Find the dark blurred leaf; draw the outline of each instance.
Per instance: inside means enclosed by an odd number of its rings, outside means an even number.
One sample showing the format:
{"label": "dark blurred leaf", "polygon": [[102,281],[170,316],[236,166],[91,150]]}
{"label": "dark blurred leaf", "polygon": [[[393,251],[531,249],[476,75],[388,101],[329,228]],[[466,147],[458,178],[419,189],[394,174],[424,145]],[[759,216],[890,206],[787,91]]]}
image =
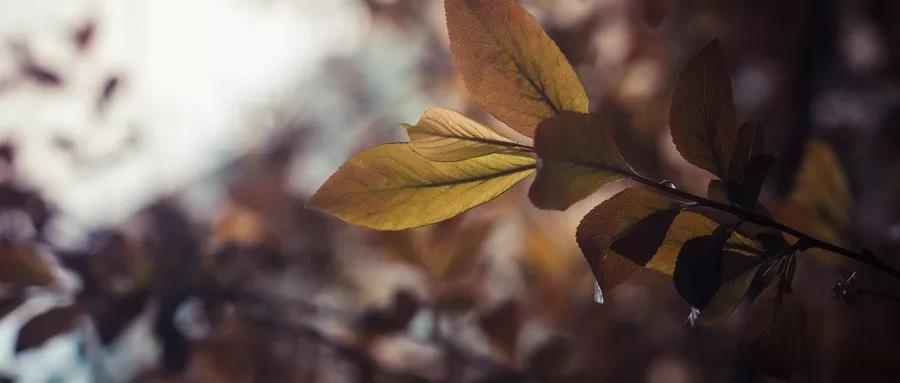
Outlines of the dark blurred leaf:
{"label": "dark blurred leaf", "polygon": [[562,380],[572,367],[572,358],[575,352],[569,341],[564,338],[555,335],[538,346],[530,354],[527,359],[526,365],[529,373],[542,382],[558,382]]}
{"label": "dark blurred leaf", "polygon": [[805,341],[806,321],[805,315],[794,293],[789,292],[781,278],[776,278],[764,288],[758,297],[753,301],[748,312],[743,336],[745,349],[752,362],[766,374],[787,380],[792,374],[804,352]]}
{"label": "dark blurred leaf", "polygon": [[58,87],[62,85],[63,81],[59,74],[52,70],[39,65],[33,62],[26,62],[22,68],[24,75],[43,86],[54,87]]}
{"label": "dark blurred leaf", "polygon": [[669,124],[674,142],[678,151],[687,161],[716,175],[722,179],[728,179],[728,164],[733,152],[737,135],[737,131],[730,79],[727,64],[719,42],[715,40],[708,44],[688,62],[676,81],[669,116]]}
{"label": "dark blurred leaf", "polygon": [[542,29],[539,23],[514,0],[445,0],[445,9],[451,56],[461,71],[468,90],[472,97],[499,120],[516,130],[528,136],[533,136],[537,125],[544,120],[563,111],[588,112],[588,97],[574,70],[557,46]]}
{"label": "dark blurred leaf", "polygon": [[586,197],[605,185],[623,178],[627,174],[631,173],[630,167],[626,164],[617,147],[611,126],[605,126],[597,116],[582,113],[564,112],[540,123],[535,138],[535,151],[541,161],[534,181],[528,194],[533,204],[539,208],[565,210],[574,203]]}
{"label": "dark blurred leaf", "polygon": [[42,286],[52,284],[55,280],[55,274],[52,266],[38,254],[34,248],[29,245],[12,242],[8,240],[0,240],[0,282],[11,284],[20,287],[36,285]]}
{"label": "dark blurred leaf", "polygon": [[18,295],[13,295],[0,299],[0,318],[2,318],[17,308],[23,303],[24,303],[25,299]]}
{"label": "dark blurred leaf", "polygon": [[383,308],[378,308],[370,310],[364,314],[360,320],[363,327],[368,332],[376,334],[382,334],[400,331],[406,328],[409,322],[415,315],[419,308],[419,301],[414,295],[406,291],[400,291],[395,293],[389,307]]}
{"label": "dark blurred leaf", "polygon": [[85,23],[74,31],[73,36],[72,36],[74,44],[79,51],[83,51],[87,50],[90,46],[93,40],[96,33],[97,25],[95,21],[92,20]]}
{"label": "dark blurred leaf", "polygon": [[723,225],[717,228],[712,235],[700,236],[686,241],[682,247],[677,259],[673,276],[673,280],[677,293],[693,306],[703,310],[713,298],[721,285],[723,266],[723,248],[727,239],[731,233],[731,229]]}
{"label": "dark blurred leaf", "polygon": [[149,297],[146,291],[136,291],[122,296],[105,296],[98,299],[93,299],[90,304],[90,315],[95,324],[101,341],[104,345],[108,345],[116,339],[121,333],[144,309]]}
{"label": "dark blurred leaf", "polygon": [[72,305],[53,308],[32,318],[19,330],[15,345],[15,352],[17,353],[41,346],[48,340],[58,335],[72,331],[76,326],[82,317],[83,311],[82,307],[78,304],[72,304]]}
{"label": "dark blurred leaf", "polygon": [[[677,213],[680,205],[667,197],[649,189],[634,187],[625,190],[613,196],[594,208],[583,218],[576,231],[576,239],[598,282],[603,290],[608,291],[624,281],[637,270],[648,263],[657,251]],[[618,243],[619,238],[624,238],[623,243]]]}
{"label": "dark blurred leaf", "polygon": [[507,300],[480,316],[479,323],[484,332],[495,347],[501,351],[508,357],[515,357],[516,346],[519,338],[519,334],[523,319],[520,305],[513,300]]}
{"label": "dark blurred leaf", "polygon": [[637,2],[642,20],[650,27],[655,28],[659,26],[673,9],[676,5],[676,0],[638,0]]}

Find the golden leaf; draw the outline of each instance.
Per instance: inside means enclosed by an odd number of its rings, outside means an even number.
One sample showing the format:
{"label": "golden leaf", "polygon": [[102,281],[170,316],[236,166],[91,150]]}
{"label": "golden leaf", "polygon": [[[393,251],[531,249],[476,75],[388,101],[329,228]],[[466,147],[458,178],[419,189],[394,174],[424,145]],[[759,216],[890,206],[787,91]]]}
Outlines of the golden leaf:
{"label": "golden leaf", "polygon": [[651,245],[650,255],[654,254],[680,206],[677,202],[649,189],[635,187],[624,190],[603,202],[590,211],[581,221],[576,231],[576,239],[596,278],[602,289],[608,291],[627,279],[637,270],[649,262],[643,251],[636,250],[634,246],[624,246],[610,250],[610,246],[629,231],[634,232],[639,231],[631,228],[649,218],[660,224],[639,228],[645,244],[656,242],[656,246]]}
{"label": "golden leaf", "polygon": [[[697,208],[690,208],[682,211],[674,219],[657,251],[647,263],[645,267],[661,272],[667,275],[673,275],[677,259],[683,245],[689,240],[697,237],[711,235],[722,223],[735,224],[736,222],[721,222],[725,219],[717,217],[718,221],[708,217],[708,211]],[[752,239],[743,234],[740,230],[734,230],[725,243],[724,250],[748,256],[758,255],[759,245]]]}
{"label": "golden leaf", "polygon": [[731,83],[724,55],[718,42],[714,40],[708,44],[695,56],[688,63],[676,81],[670,110],[669,123],[674,144],[681,155],[689,162],[714,174],[723,179],[727,179],[730,160],[737,136],[734,107],[732,97]]}
{"label": "golden leaf", "polygon": [[383,230],[398,230],[427,225],[447,219],[493,199],[533,172],[534,158],[501,154],[493,154],[456,162],[439,162],[429,161],[419,156],[405,142],[374,146],[352,157],[324,183],[311,199],[308,206],[323,209],[350,223]]}
{"label": "golden leaf", "polygon": [[588,98],[573,68],[556,45],[545,33],[537,21],[514,0],[445,0],[445,7],[451,56],[460,69],[467,87],[473,98],[498,119],[518,131],[528,136],[533,136],[536,126],[542,121],[562,111],[588,112]]}
{"label": "golden leaf", "polygon": [[509,154],[524,153],[528,148],[455,111],[441,108],[430,108],[423,113],[416,124],[408,126],[407,132],[410,138],[410,145],[415,152],[429,160],[440,161],[458,161],[495,153],[505,153]]}
{"label": "golden leaf", "polygon": [[817,139],[813,139],[807,145],[805,155],[797,174],[795,184],[789,198],[816,216],[823,219],[837,229],[841,229],[849,224],[852,207],[852,200],[846,176],[836,156],[827,143]]}
{"label": "golden leaf", "polygon": [[599,123],[599,118],[588,114],[571,112],[564,112],[541,123],[535,139],[535,151],[541,161],[537,175],[529,193],[532,203],[539,208],[563,210],[607,184],[623,178],[632,172],[618,151],[611,128]]}

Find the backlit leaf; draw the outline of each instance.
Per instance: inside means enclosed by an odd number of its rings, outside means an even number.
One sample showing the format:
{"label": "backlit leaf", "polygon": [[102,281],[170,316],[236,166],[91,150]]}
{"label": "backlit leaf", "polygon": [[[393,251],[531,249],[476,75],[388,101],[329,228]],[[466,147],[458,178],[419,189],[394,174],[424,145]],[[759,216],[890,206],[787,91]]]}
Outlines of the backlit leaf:
{"label": "backlit leaf", "polygon": [[527,148],[481,124],[466,117],[458,112],[441,108],[431,108],[424,112],[415,125],[408,126],[407,132],[410,138],[410,145],[415,152],[428,159],[436,161],[458,161],[494,153],[522,153]]}
{"label": "backlit leaf", "polygon": [[760,125],[749,120],[738,129],[738,134],[730,160],[728,171],[728,179],[740,183],[744,183],[745,170],[750,160],[764,153],[765,136],[764,131]]}
{"label": "backlit leaf", "polygon": [[[818,138],[808,142],[803,160],[797,172],[792,190],[787,199],[773,209],[774,216],[780,222],[815,237],[837,245],[846,245],[846,228],[850,224],[853,201],[850,192],[847,178],[836,156],[828,144]],[[814,258],[822,262],[836,266],[844,264],[847,259],[833,253],[816,249],[811,249],[807,252]]]}
{"label": "backlit leaf", "polygon": [[789,199],[836,228],[840,229],[849,224],[852,207],[852,197],[850,193],[847,178],[835,154],[827,143],[817,139],[808,142],[804,158],[795,179],[795,184]]}
{"label": "backlit leaf", "polygon": [[[648,262],[647,254],[652,256],[665,235],[680,206],[678,203],[658,193],[644,188],[637,187],[624,190],[598,205],[583,218],[576,231],[576,239],[593,272],[602,289],[608,291],[627,279],[637,270]],[[627,232],[639,232],[649,251],[643,251],[634,246],[624,245],[620,248],[609,248],[616,240],[624,236]]]}
{"label": "backlit leaf", "polygon": [[541,123],[535,138],[535,150],[541,161],[536,177],[529,192],[529,196],[533,204],[539,208],[563,210],[607,184],[623,178],[632,172],[617,149],[611,127],[602,125],[597,117],[588,114],[569,112],[565,112]]}
{"label": "backlit leaf", "polygon": [[467,87],[473,98],[498,119],[518,131],[532,137],[535,129],[540,122],[562,111],[588,112],[588,98],[574,70],[556,45],[542,29],[538,22],[514,0],[445,0],[445,7],[452,59],[461,70]]}
{"label": "backlit leaf", "polygon": [[805,332],[806,318],[797,298],[785,285],[781,278],[777,278],[764,288],[760,294],[752,303],[747,315],[743,339],[746,353],[755,366],[767,374],[779,378],[786,379],[790,377],[802,354],[805,341]]}
{"label": "backlit leaf", "polygon": [[[682,211],[676,216],[657,251],[645,266],[671,276],[674,272],[677,259],[681,249],[688,240],[698,237],[712,235],[721,224],[735,224],[736,222],[733,218],[726,215],[716,215],[705,209],[697,207],[690,207]],[[732,252],[748,256],[757,256],[760,252],[758,244],[752,239],[743,234],[740,230],[734,230],[725,242],[724,249],[728,252]]]}
{"label": "backlit leaf", "polygon": [[726,61],[718,41],[714,40],[705,46],[697,55],[692,58],[678,77],[675,85],[669,117],[669,124],[674,143],[678,151],[687,161],[724,179],[728,178],[729,162],[737,136],[737,131],[730,79]]}
{"label": "backlit leaf", "polygon": [[493,154],[456,162],[440,162],[428,161],[417,154],[405,143],[376,145],[352,157],[335,173],[329,178],[310,200],[309,206],[325,210],[345,221],[375,229],[398,230],[425,225],[445,220],[493,199],[533,172],[534,158],[501,154]]}

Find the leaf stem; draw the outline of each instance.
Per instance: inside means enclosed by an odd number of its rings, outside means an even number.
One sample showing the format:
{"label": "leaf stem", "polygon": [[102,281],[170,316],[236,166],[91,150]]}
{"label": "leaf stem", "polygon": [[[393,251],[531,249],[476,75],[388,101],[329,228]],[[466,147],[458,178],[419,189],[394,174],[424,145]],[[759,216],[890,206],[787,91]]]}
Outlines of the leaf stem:
{"label": "leaf stem", "polygon": [[[793,236],[804,242],[801,250],[811,248],[817,248],[832,252],[859,261],[896,278],[900,281],[900,271],[885,263],[868,252],[858,252],[827,242],[775,221],[770,218],[738,208],[734,206],[718,202],[683,191],[630,172],[616,171],[622,175],[634,181],[685,200],[732,214],[744,221],[775,229]],[[605,172],[610,170],[604,168]]]}

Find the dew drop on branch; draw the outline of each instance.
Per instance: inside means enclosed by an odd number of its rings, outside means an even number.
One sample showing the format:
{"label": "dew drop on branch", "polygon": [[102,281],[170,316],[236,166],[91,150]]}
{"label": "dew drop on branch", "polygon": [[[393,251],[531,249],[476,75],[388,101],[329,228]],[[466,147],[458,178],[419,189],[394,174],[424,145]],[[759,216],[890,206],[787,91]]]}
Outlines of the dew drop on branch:
{"label": "dew drop on branch", "polygon": [[593,297],[595,302],[599,304],[603,304],[604,303],[604,299],[603,292],[598,282],[595,282],[594,290],[594,294]]}

